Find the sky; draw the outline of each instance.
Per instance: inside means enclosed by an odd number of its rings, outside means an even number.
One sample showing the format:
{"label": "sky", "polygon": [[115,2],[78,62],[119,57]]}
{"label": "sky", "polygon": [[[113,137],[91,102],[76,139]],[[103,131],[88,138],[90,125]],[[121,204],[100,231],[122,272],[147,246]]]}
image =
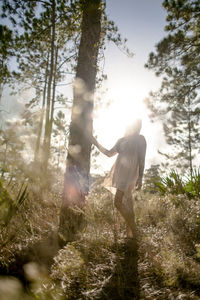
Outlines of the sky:
{"label": "sky", "polygon": [[[100,109],[94,118],[94,129],[100,143],[107,148],[111,148],[118,138],[122,137],[126,126],[136,117],[141,117],[143,121],[143,128],[141,133],[144,135],[147,141],[146,168],[152,164],[161,162],[157,150],[162,150],[165,144],[161,123],[152,123],[148,117],[148,112],[143,102],[151,90],[158,90],[161,80],[155,76],[154,72],[144,68],[144,64],[147,62],[149,53],[155,50],[155,45],[163,38],[166,33],[164,31],[166,13],[162,6],[162,0],[107,0],[107,11],[108,17],[116,23],[122,36],[128,39],[127,45],[134,54],[134,58],[129,58],[112,43],[108,44],[105,54],[105,64],[104,71],[108,78],[105,88],[107,88],[107,93],[104,95],[105,101],[112,100],[111,106]],[[98,167],[98,171],[108,171],[114,160],[101,155],[97,161]]]}

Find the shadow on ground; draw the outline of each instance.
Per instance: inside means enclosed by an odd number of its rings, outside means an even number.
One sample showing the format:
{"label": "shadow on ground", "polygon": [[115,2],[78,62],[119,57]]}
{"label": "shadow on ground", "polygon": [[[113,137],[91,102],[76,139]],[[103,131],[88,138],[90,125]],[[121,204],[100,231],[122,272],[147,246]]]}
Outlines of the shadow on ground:
{"label": "shadow on ground", "polygon": [[[98,295],[96,295],[95,299],[109,300],[124,299],[139,299],[139,289],[138,266],[138,247],[136,239],[127,239],[121,243],[117,242],[114,246],[114,252],[119,254],[114,271],[104,285]],[[60,249],[64,246],[64,242],[62,246],[57,232],[53,232],[44,239],[33,244],[22,251],[18,254],[15,255],[13,262],[5,268],[0,267],[0,275],[7,276],[13,276],[19,279],[23,284],[26,291],[29,291],[29,285],[30,283],[26,275],[24,266],[32,261],[41,267],[45,272],[49,273],[55,257]]]}
{"label": "shadow on ground", "polygon": [[107,299],[111,300],[122,299],[139,299],[139,292],[140,288],[139,288],[138,265],[138,245],[136,239],[127,239],[121,244],[117,244],[117,252],[123,253],[122,258],[117,262],[116,267],[113,274],[104,286],[98,299]]}

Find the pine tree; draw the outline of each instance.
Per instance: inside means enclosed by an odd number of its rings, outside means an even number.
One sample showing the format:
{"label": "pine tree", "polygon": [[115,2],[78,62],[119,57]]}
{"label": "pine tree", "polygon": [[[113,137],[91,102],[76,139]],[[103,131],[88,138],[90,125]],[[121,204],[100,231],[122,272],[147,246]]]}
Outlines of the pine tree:
{"label": "pine tree", "polygon": [[[50,156],[51,142],[51,138],[54,120],[55,103],[60,101],[61,97],[57,93],[57,84],[65,79],[65,73],[70,72],[73,67],[72,62],[76,55],[76,41],[79,35],[80,28],[78,18],[78,5],[75,0],[73,6],[63,0],[59,0],[39,1],[35,2],[23,0],[17,3],[11,0],[4,0],[4,4],[3,8],[4,12],[8,11],[10,15],[10,20],[15,22],[14,26],[17,32],[15,41],[18,46],[17,51],[17,55],[18,69],[14,76],[23,88],[34,88],[36,96],[26,105],[26,110],[32,110],[34,114],[39,104],[41,106],[41,111],[38,123],[38,129],[35,150],[35,161],[38,160],[42,142],[42,134],[44,134],[43,149],[43,170],[46,172]],[[22,33],[19,34],[19,28],[21,28]],[[62,105],[64,99],[62,96]],[[28,3],[28,7],[24,4]]]}
{"label": "pine tree", "polygon": [[168,23],[165,28],[168,33],[168,35],[156,45],[156,52],[150,54],[148,63],[146,65],[147,68],[155,70],[157,76],[162,76],[162,84],[159,92],[150,94],[152,95],[148,100],[148,105],[152,112],[152,118],[158,117],[163,121],[165,134],[167,143],[172,146],[171,152],[166,154],[173,160],[174,165],[183,169],[189,168],[191,173],[193,169],[193,159],[200,145],[199,126],[200,111],[199,102],[200,74],[200,53],[199,49],[200,45],[200,20],[199,16],[200,10],[200,3],[196,0],[165,0],[163,6],[167,12],[167,17],[166,19]]}
{"label": "pine tree", "polygon": [[160,165],[158,164],[154,164],[156,165],[151,165],[145,172],[144,177],[144,181],[143,190],[146,192],[151,193],[153,194],[157,192],[158,190],[156,186],[156,181],[157,183],[160,179]]}
{"label": "pine tree", "polygon": [[74,88],[74,96],[71,121],[70,127],[69,146],[65,176],[64,185],[63,201],[60,216],[60,232],[64,233],[64,239],[66,240],[71,239],[79,227],[82,217],[80,213],[74,212],[74,207],[83,208],[85,204],[85,198],[88,193],[89,189],[90,156],[91,150],[91,143],[89,138],[92,134],[92,117],[95,85],[96,81],[97,67],[97,62],[100,40],[101,29],[102,5],[101,0],[81,0],[82,8],[82,30],[81,39],[79,47],[78,59],[76,71],[76,80]]}

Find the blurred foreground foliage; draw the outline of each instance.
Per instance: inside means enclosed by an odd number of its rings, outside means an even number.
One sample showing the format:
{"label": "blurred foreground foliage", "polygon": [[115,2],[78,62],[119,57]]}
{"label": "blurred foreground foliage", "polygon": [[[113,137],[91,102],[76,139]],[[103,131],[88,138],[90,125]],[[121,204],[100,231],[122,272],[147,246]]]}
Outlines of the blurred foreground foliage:
{"label": "blurred foreground foliage", "polygon": [[3,185],[3,183],[1,179],[0,182],[0,225],[3,226],[7,226],[11,220],[11,218],[15,215],[17,211],[27,198],[28,194],[27,193],[27,186],[24,186],[23,183],[18,191],[17,192],[15,187],[11,189],[13,190],[11,191],[16,195],[12,197],[11,197],[8,191]]}
{"label": "blurred foreground foliage", "polygon": [[[199,197],[191,198],[185,193],[172,193],[167,191],[163,194],[143,192],[134,192],[134,202],[138,234],[138,255],[137,266],[138,278],[131,278],[130,271],[135,266],[126,264],[126,258],[127,244],[125,238],[125,225],[113,206],[113,196],[101,186],[102,178],[97,178],[91,186],[91,190],[84,213],[86,222],[83,230],[78,234],[77,239],[60,249],[55,246],[53,237],[58,228],[61,199],[59,188],[62,184],[58,177],[49,191],[38,195],[29,188],[29,194],[28,198],[13,217],[7,227],[0,231],[0,268],[1,272],[0,287],[1,299],[114,299],[134,299],[130,292],[136,288],[132,280],[138,279],[140,287],[140,295],[137,299],[199,299],[200,295],[200,204]],[[23,271],[23,275],[27,281],[25,291],[20,276],[21,269]],[[50,241],[47,245],[42,242],[48,237]],[[47,258],[52,255],[52,260]],[[57,248],[52,251],[52,247]]]}

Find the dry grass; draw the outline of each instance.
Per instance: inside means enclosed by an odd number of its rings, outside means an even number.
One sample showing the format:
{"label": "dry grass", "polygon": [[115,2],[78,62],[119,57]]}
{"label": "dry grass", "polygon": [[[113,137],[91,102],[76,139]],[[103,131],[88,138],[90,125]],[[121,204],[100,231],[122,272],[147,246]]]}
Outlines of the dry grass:
{"label": "dry grass", "polygon": [[[189,200],[184,196],[165,195],[164,197],[139,193],[135,195],[135,210],[138,229],[138,257],[136,248],[132,249],[125,239],[125,224],[114,208],[111,194],[102,188],[99,184],[95,184],[91,191],[85,213],[86,225],[76,241],[69,243],[56,254],[50,269],[44,269],[40,263],[29,263],[25,268],[25,274],[29,282],[29,294],[23,292],[20,282],[15,279],[8,279],[4,277],[0,280],[0,291],[6,296],[5,286],[10,284],[15,291],[15,298],[11,295],[7,298],[0,299],[17,299],[16,295],[20,295],[19,299],[135,299],[200,299],[200,293],[200,203],[199,199]],[[54,188],[54,194],[48,193],[41,199],[32,194],[29,200],[13,219],[9,226],[1,235],[1,265],[9,268],[15,264],[16,253],[22,257],[37,241],[41,241],[57,229],[61,197]],[[140,296],[136,297],[140,289]]]}
{"label": "dry grass", "polygon": [[185,197],[167,195],[161,198],[157,196],[140,195],[136,200],[136,214],[138,218],[138,226],[140,229],[140,245],[139,252],[140,260],[139,267],[142,292],[144,299],[199,299],[200,295],[200,266],[198,258],[197,246],[200,240],[200,216],[199,211],[200,207],[200,203],[199,199],[194,200],[190,200]]}

